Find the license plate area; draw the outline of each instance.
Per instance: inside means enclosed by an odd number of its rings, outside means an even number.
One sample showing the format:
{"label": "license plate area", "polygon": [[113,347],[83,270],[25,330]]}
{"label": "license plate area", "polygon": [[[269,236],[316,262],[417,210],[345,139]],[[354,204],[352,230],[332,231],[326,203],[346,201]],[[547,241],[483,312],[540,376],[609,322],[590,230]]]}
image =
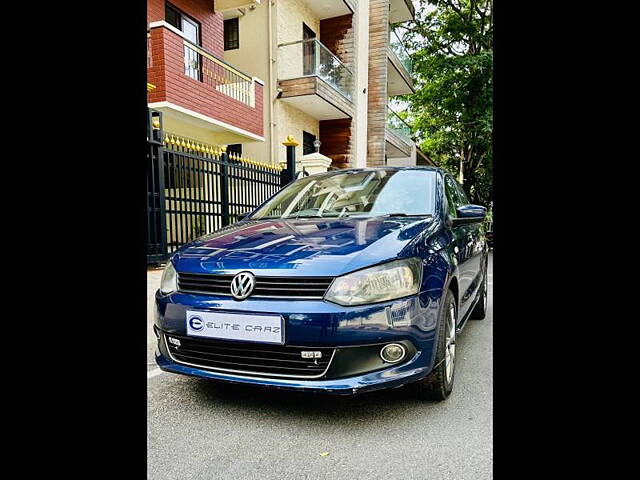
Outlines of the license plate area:
{"label": "license plate area", "polygon": [[220,312],[188,311],[186,313],[186,331],[188,336],[203,338],[243,341],[258,343],[275,344],[284,345],[284,320],[282,316],[278,315],[254,314]]}

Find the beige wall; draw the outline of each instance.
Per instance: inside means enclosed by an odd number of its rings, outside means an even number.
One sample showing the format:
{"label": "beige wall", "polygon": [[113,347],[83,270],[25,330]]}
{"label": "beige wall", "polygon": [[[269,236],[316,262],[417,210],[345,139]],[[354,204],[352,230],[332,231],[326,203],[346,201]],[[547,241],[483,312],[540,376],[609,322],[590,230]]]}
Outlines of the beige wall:
{"label": "beige wall", "polygon": [[286,148],[282,143],[287,136],[292,135],[299,145],[296,149],[296,159],[300,159],[303,154],[303,131],[306,131],[318,137],[319,135],[319,121],[283,101],[276,102],[276,113],[277,123],[275,131],[275,137],[279,140],[276,149],[278,159],[286,161]]}
{"label": "beige wall", "polygon": [[239,16],[239,49],[224,51],[224,60],[235,66],[247,74],[257,77],[264,81],[264,107],[263,111],[264,133],[265,142],[249,142],[243,143],[243,156],[252,159],[268,163],[278,163],[270,162],[271,136],[269,125],[269,108],[273,98],[273,93],[269,79],[269,31],[268,10],[270,1],[262,2],[253,10],[246,8],[245,15]]}
{"label": "beige wall", "polygon": [[[319,121],[283,101],[276,101],[275,115],[276,121],[275,136],[277,140],[275,153],[278,161],[286,159],[286,148],[281,144],[289,134],[300,144],[296,149],[296,158],[299,159],[303,154],[303,130],[319,137]],[[276,35],[277,45],[303,39],[303,22],[319,36],[320,30],[320,21],[308,8],[306,2],[295,0],[277,0],[277,30]],[[279,48],[277,52],[276,71],[279,79],[302,77],[302,46],[298,45]]]}
{"label": "beige wall", "polygon": [[279,44],[302,40],[302,22],[306,23],[319,37],[320,29],[320,24],[319,20],[308,8],[306,2],[298,0],[277,0],[277,43]]}
{"label": "beige wall", "polygon": [[[305,2],[293,0],[279,0],[278,4],[277,27],[277,45],[303,40],[303,22],[315,32],[319,38],[320,32],[320,24],[319,20],[308,8]],[[278,48],[277,64],[277,74],[279,80],[303,77],[303,44],[299,43],[298,44],[283,46]]]}
{"label": "beige wall", "polygon": [[224,145],[226,141],[225,137],[229,136],[223,132],[217,132],[208,128],[199,127],[190,123],[186,123],[181,119],[165,114],[163,118],[163,127],[164,131],[179,135],[190,139],[200,141],[212,145]]}

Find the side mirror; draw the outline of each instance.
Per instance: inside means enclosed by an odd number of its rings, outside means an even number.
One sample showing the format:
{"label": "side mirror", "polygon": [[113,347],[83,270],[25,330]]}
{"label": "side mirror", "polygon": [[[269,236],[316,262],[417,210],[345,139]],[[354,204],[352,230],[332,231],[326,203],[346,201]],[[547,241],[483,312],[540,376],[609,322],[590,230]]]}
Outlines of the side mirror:
{"label": "side mirror", "polygon": [[477,223],[484,221],[487,211],[485,207],[478,205],[468,204],[457,208],[457,218],[451,218],[452,224],[454,226]]}
{"label": "side mirror", "polygon": [[250,212],[245,212],[241,214],[237,215],[237,221],[239,222],[246,219],[252,212],[248,211]]}

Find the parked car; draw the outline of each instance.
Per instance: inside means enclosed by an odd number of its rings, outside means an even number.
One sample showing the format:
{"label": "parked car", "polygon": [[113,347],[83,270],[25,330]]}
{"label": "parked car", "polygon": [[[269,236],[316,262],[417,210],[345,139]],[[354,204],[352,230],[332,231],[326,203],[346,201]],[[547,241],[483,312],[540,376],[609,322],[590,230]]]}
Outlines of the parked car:
{"label": "parked car", "polygon": [[449,173],[434,167],[391,168],[342,170],[304,177],[291,183],[237,223],[181,247],[167,263],[156,298],[155,332],[158,338],[157,363],[165,371],[222,381],[296,390],[351,394],[413,383],[420,398],[443,400],[452,392],[457,354],[455,340],[469,318],[484,319],[487,306],[487,247],[481,224],[487,212],[483,206],[470,205],[464,192]]}

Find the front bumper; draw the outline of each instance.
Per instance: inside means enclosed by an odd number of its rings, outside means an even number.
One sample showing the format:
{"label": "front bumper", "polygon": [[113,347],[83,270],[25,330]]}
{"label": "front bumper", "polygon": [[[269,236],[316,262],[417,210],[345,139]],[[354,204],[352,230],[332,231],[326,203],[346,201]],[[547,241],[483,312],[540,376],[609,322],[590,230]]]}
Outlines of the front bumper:
{"label": "front bumper", "polygon": [[[156,295],[156,326],[159,337],[156,361],[161,369],[170,372],[221,381],[284,389],[342,394],[352,394],[384,388],[392,388],[416,381],[429,374],[433,366],[437,322],[441,292],[434,291],[395,301],[360,307],[341,307],[324,301],[257,299],[250,299],[240,302],[227,298],[178,293],[165,297]],[[338,352],[343,352],[341,368],[328,368],[326,374],[319,378],[278,378],[263,374],[231,373],[215,369],[186,364],[173,358],[164,339],[165,334],[186,335],[186,310],[221,311],[251,313],[277,313],[283,316],[285,323],[285,346],[332,347]],[[404,361],[394,365],[372,362],[371,356],[349,354],[374,348],[377,353],[381,345],[397,341],[407,346],[408,354]]]}

